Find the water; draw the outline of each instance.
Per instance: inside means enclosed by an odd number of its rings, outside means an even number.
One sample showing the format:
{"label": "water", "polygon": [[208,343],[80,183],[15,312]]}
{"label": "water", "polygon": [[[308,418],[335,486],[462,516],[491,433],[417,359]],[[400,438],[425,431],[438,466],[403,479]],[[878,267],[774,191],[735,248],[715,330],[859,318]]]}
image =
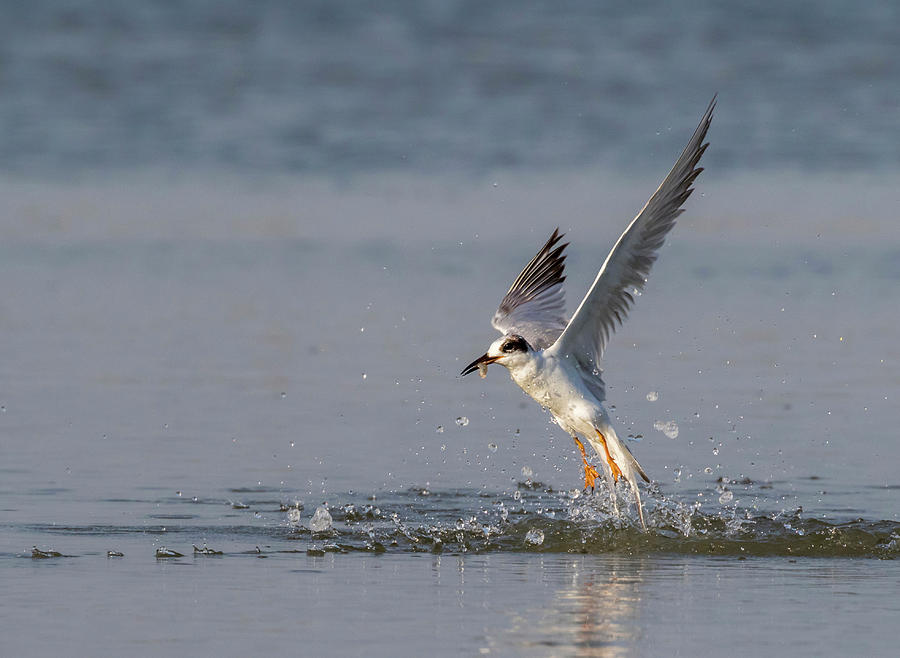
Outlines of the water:
{"label": "water", "polygon": [[[712,646],[744,655],[889,655],[894,648],[900,542],[897,418],[900,255],[895,218],[898,169],[896,8],[892,3],[792,5],[768,11],[701,4],[676,15],[659,3],[644,12],[585,4],[555,13],[539,5],[391,3],[379,7],[185,2],[158,8],[75,3],[7,4],[0,28],[0,198],[0,336],[0,655],[113,655],[299,653],[314,655],[700,655]],[[700,183],[625,326],[611,341],[604,366],[612,417],[655,484],[644,496],[650,533],[639,532],[633,515],[612,516],[605,493],[581,495],[581,460],[571,441],[496,368],[484,379],[456,375],[495,338],[488,321],[508,282],[558,223],[569,234],[568,303],[577,304],[613,240],[663,176],[715,90],[721,98]]]}
{"label": "water", "polygon": [[0,103],[2,170],[72,173],[140,168],[223,168],[269,174],[286,171],[344,176],[364,171],[455,170],[482,173],[499,168],[576,168],[593,163],[634,169],[682,148],[681,127],[696,120],[715,90],[722,94],[716,144],[705,160],[718,171],[789,166],[839,171],[899,166],[895,113],[900,103],[900,49],[894,28],[900,18],[896,2],[793,2],[762,9],[754,2],[632,3],[569,2],[565,10],[533,0],[492,2],[395,0],[378,4],[268,1],[259,2],[184,0],[136,7],[87,2],[2,3]]}

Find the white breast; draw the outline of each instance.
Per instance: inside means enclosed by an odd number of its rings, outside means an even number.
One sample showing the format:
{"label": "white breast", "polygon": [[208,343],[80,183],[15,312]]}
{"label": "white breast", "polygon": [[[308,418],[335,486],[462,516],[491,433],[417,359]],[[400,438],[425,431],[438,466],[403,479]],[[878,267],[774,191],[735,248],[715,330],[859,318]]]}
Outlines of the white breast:
{"label": "white breast", "polygon": [[603,412],[600,404],[583,384],[581,378],[568,361],[545,356],[539,351],[528,363],[510,370],[511,377],[519,386],[544,408],[548,409],[567,432],[591,433],[590,424]]}

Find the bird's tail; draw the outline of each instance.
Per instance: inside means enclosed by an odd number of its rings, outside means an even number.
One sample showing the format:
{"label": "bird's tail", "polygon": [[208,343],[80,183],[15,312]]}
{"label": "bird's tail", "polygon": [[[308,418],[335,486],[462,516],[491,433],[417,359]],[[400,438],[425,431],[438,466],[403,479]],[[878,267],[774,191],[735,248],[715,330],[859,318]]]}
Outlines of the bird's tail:
{"label": "bird's tail", "polygon": [[615,499],[615,482],[620,476],[627,481],[633,491],[642,529],[647,530],[643,512],[640,493],[637,481],[638,476],[649,483],[649,479],[626,445],[620,440],[610,422],[605,417],[595,424],[597,438],[589,437],[590,442],[601,457],[606,458],[607,466],[605,470],[614,501]]}

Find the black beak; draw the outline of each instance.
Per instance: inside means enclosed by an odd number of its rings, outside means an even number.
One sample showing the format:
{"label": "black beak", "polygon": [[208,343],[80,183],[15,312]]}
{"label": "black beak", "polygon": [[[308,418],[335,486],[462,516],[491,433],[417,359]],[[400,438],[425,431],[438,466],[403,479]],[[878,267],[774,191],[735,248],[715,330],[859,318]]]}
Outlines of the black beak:
{"label": "black beak", "polygon": [[491,357],[486,353],[471,363],[461,372],[461,376],[464,376],[477,370],[481,364],[488,364],[493,363],[501,357]]}

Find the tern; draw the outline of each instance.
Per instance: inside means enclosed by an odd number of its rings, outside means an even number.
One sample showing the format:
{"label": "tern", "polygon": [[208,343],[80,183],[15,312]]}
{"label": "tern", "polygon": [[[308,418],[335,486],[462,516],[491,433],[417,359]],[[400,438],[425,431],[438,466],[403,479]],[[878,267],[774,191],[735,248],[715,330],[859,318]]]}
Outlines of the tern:
{"label": "tern", "polygon": [[599,474],[589,461],[582,438],[599,454],[616,513],[616,485],[621,477],[633,491],[642,528],[646,529],[637,478],[651,482],[640,465],[616,433],[604,406],[605,390],[601,366],[606,343],[618,325],[623,322],[637,294],[642,290],[658,252],[693,190],[693,183],[703,169],[697,166],[709,143],[704,143],[717,101],[714,97],[683,151],[662,183],[615,243],[588,292],[569,321],[565,318],[564,273],[566,243],[560,244],[563,235],[558,228],[513,282],[493,317],[491,325],[503,335],[461,372],[461,377],[477,370],[485,378],[488,365],[495,363],[506,367],[513,381],[552,415],[556,423],[573,438],[583,460],[585,487],[592,490]]}

